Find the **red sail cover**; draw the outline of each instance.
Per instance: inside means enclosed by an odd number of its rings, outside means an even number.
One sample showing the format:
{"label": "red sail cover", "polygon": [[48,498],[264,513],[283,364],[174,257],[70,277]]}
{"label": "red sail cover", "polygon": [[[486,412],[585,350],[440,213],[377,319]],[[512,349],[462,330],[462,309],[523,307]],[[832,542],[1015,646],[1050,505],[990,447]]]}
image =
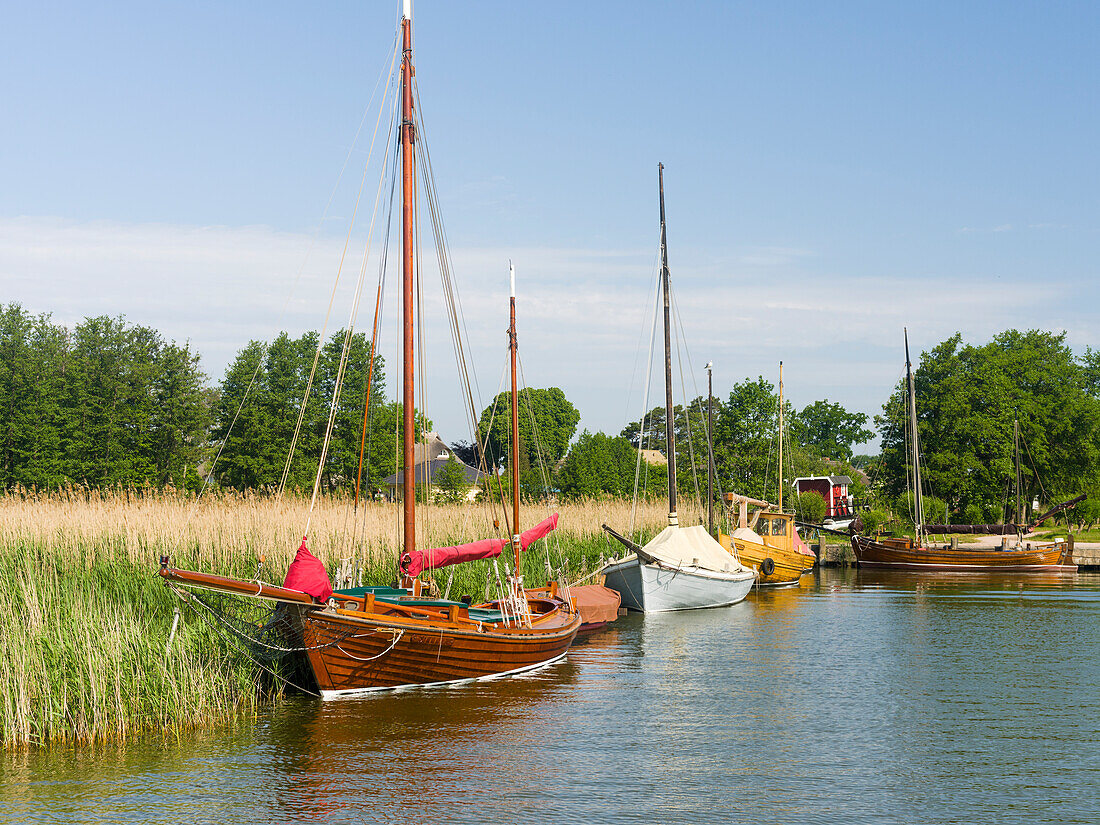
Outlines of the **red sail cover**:
{"label": "red sail cover", "polygon": [[[510,542],[503,539],[487,539],[466,544],[407,553],[402,556],[401,563],[402,570],[406,575],[415,576],[426,569],[436,569],[462,562],[497,557]],[[556,528],[559,514],[555,513],[547,519],[522,533],[520,537],[521,548],[525,550],[533,543],[543,537]]]}
{"label": "red sail cover", "polygon": [[322,603],[326,602],[333,594],[327,572],[322,562],[307,549],[304,537],[297,553],[288,570],[283,587],[298,590],[306,593]]}

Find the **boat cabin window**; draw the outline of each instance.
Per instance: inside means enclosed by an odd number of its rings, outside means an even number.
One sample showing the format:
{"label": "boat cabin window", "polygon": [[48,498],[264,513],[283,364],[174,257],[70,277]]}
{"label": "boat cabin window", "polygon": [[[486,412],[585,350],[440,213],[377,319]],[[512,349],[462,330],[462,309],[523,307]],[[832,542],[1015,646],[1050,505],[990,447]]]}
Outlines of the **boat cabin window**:
{"label": "boat cabin window", "polygon": [[763,536],[770,534],[770,522],[771,520],[765,517],[760,517],[756,525],[756,531],[758,535]]}
{"label": "boat cabin window", "polygon": [[785,536],[786,532],[786,519],[776,518],[772,520],[772,536]]}

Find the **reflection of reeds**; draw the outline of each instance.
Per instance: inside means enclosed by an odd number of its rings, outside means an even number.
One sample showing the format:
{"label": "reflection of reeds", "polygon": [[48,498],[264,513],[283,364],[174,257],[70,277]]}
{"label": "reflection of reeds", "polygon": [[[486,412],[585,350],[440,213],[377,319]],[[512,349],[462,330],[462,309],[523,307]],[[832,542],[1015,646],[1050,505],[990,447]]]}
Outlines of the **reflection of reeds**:
{"label": "reflection of reeds", "polygon": [[[0,738],[6,745],[125,736],[141,730],[179,731],[254,708],[278,694],[251,661],[185,612],[169,655],[165,651],[176,600],[154,574],[159,555],[170,554],[176,566],[251,578],[262,555],[262,578],[279,583],[301,540],[309,506],[309,499],[223,494],[194,498],[141,491],[93,491],[74,488],[50,495],[19,491],[0,497]],[[308,546],[333,570],[346,558],[368,584],[384,583],[393,577],[398,535],[398,507],[372,502],[354,511],[343,498],[320,499],[312,519]],[[597,568],[600,558],[621,552],[601,534],[601,522],[625,529],[630,517],[630,503],[610,500],[562,503],[559,530],[523,559],[525,576],[530,585],[546,580],[548,561],[553,574],[576,578]],[[493,513],[481,505],[446,505],[420,508],[420,533],[426,546],[439,546],[499,534],[492,527]],[[484,596],[489,565],[483,562],[456,566],[450,594]],[[665,521],[665,506],[650,502],[639,507],[637,526],[650,534]],[[546,506],[524,506],[521,526],[530,526],[547,515]],[[450,570],[433,574],[441,590],[446,587]]]}

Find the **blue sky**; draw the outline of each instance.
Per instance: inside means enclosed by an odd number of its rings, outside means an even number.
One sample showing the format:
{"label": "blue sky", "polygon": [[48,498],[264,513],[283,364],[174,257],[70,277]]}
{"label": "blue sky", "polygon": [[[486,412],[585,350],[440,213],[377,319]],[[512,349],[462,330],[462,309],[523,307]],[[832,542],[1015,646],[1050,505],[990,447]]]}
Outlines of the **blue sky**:
{"label": "blue sky", "polygon": [[[646,325],[656,239],[656,162],[665,164],[670,258],[693,367],[714,360],[716,391],[785,363],[786,388],[797,407],[825,397],[873,415],[901,372],[901,326],[919,352],[957,331],[976,343],[1008,327],[1066,330],[1074,350],[1100,346],[1094,323],[1098,233],[1097,39],[1100,8],[1089,3],[466,3],[419,0],[415,6],[418,79],[436,175],[484,396],[495,391],[501,364],[509,256],[519,270],[521,341],[529,384],[561,386],[582,412],[582,426],[614,432],[642,410],[635,368]],[[390,48],[398,3],[37,3],[9,7],[0,45],[0,298],[72,323],[87,315],[119,313],[195,346],[213,380],[247,339],[320,326],[365,151],[362,137],[316,241],[312,240]],[[462,438],[462,419],[441,394],[428,411],[446,437]],[[432,387],[447,386],[442,365]]]}

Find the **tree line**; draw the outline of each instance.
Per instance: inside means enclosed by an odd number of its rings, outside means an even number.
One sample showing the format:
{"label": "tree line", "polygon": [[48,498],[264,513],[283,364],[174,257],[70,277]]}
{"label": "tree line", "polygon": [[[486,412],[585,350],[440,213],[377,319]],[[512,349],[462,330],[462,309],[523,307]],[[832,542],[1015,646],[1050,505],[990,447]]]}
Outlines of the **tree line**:
{"label": "tree line", "polygon": [[[210,388],[190,345],[166,341],[154,330],[111,317],[88,318],[71,329],[13,304],[0,307],[0,485],[46,488],[65,484],[173,486],[195,490],[206,481],[241,490],[311,489],[331,415],[334,425],[319,478],[324,491],[353,490],[360,476],[369,490],[397,471],[402,422],[401,404],[387,399],[383,358],[376,356],[371,370],[367,337],[338,331],[320,346],[317,332],[251,342],[238,353],[218,387]],[[1090,350],[1077,359],[1061,334],[1009,330],[982,346],[965,345],[957,334],[923,354],[915,376],[922,467],[933,511],[939,506],[948,520],[983,522],[1005,519],[1013,488],[1013,421],[1018,421],[1025,452],[1021,498],[1049,503],[1100,488],[1100,353]],[[575,432],[581,415],[558,387],[524,390],[520,400],[519,461],[523,493],[571,498],[632,495],[636,478],[642,496],[666,495],[664,409],[657,407],[616,434]],[[856,456],[853,447],[872,438],[868,417],[825,399],[798,410],[785,400],[784,476],[848,474],[858,497],[883,509],[904,511],[909,501],[904,383],[899,383],[873,422],[881,438],[880,456]],[[712,453],[718,489],[774,500],[777,490],[776,387],[760,377],[743,381],[713,400]],[[701,396],[675,409],[679,493],[692,497],[705,488],[707,460],[707,399]],[[475,443],[454,443],[456,453],[468,464],[498,471],[509,466],[509,398],[502,392],[481,414]],[[345,376],[333,410],[333,390],[340,371]],[[865,490],[856,467],[867,471],[871,485]],[[430,429],[430,420],[417,416],[418,431]],[[654,450],[647,461],[638,461],[639,450]]]}

